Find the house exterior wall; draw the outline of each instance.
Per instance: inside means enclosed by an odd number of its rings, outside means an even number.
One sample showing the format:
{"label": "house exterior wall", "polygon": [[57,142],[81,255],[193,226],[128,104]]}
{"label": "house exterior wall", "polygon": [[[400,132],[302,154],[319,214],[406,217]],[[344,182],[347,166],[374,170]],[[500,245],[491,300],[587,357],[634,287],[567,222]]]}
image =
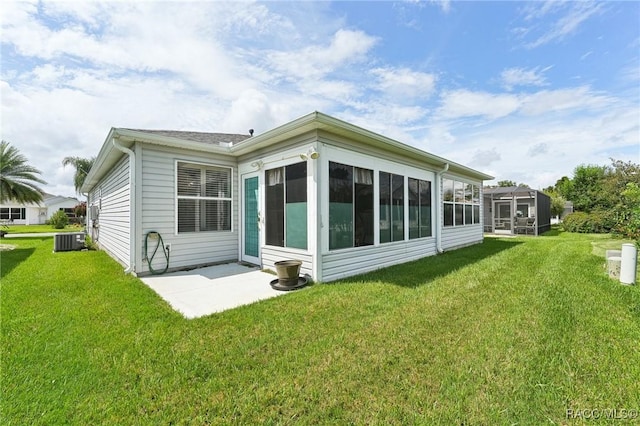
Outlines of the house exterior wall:
{"label": "house exterior wall", "polygon": [[[323,281],[330,281],[370,271],[436,254],[435,223],[435,187],[435,173],[431,168],[412,159],[402,157],[369,147],[357,142],[348,140],[332,135],[319,133],[318,181],[319,189],[319,264],[316,279]],[[374,244],[372,245],[331,250],[329,244],[329,161],[356,167],[373,170]],[[412,178],[431,181],[431,237],[408,239],[408,209],[404,208],[405,239],[401,241],[380,243],[379,231],[380,217],[379,175],[380,171],[404,176],[404,194],[405,206],[408,199],[407,179]]]}
{"label": "house exterior wall", "polygon": [[[267,269],[275,270],[274,262],[289,259],[294,259],[302,261],[301,274],[307,274],[313,277],[317,277],[317,223],[316,217],[317,205],[317,188],[316,181],[318,160],[304,160],[299,156],[312,148],[317,149],[317,139],[316,132],[310,132],[292,139],[285,141],[278,146],[265,151],[258,151],[241,158],[238,163],[238,168],[240,177],[246,173],[257,172],[259,176],[259,209],[262,220],[259,240],[260,266]],[[307,161],[307,249],[274,246],[266,244],[265,220],[266,214],[266,183],[265,175],[267,170],[286,166]],[[242,252],[243,224],[241,216],[238,221],[239,231],[239,239],[237,243],[238,258],[242,260]],[[262,165],[259,170],[250,164],[260,161]]]}
{"label": "house exterior wall", "polygon": [[371,271],[390,266],[407,262],[436,254],[436,245],[435,238],[424,238],[420,239],[409,240],[355,248],[325,253],[322,257],[322,281],[331,281],[354,275]]}
{"label": "house exterior wall", "polygon": [[129,264],[130,256],[130,235],[131,225],[130,221],[131,211],[129,170],[129,158],[125,154],[118,162],[93,189],[88,195],[88,209],[96,205],[99,212],[98,219],[91,217],[88,224],[89,233],[94,241],[103,249],[108,252],[117,260],[125,266]]}
{"label": "house exterior wall", "polygon": [[[11,202],[0,204],[0,208],[15,208],[13,209],[21,208],[25,208],[25,215],[24,219],[13,219],[11,223],[13,225],[23,225],[44,224],[47,217],[45,217],[44,213],[46,213],[46,208],[27,204],[22,204]],[[43,215],[39,214],[43,211]]]}
{"label": "house exterior wall", "polygon": [[[87,179],[88,207],[99,206],[99,216],[89,221],[90,232],[98,244],[138,276],[164,269],[165,259],[161,252],[149,267],[150,257],[161,235],[164,246],[171,246],[168,271],[243,260],[244,232],[243,221],[254,215],[255,204],[251,197],[246,218],[241,214],[244,194],[243,179],[258,177],[258,227],[263,226],[256,246],[255,227],[246,242],[249,248],[259,247],[258,257],[252,249],[245,259],[270,269],[278,260],[297,259],[302,261],[302,272],[319,281],[329,281],[436,254],[441,248],[446,250],[481,242],[484,211],[482,196],[474,208],[479,208],[479,223],[443,227],[442,180],[438,178],[447,160],[432,156],[345,123],[337,123],[321,116],[310,123],[303,118],[245,142],[243,146],[203,145],[197,141],[150,134],[136,135],[143,132],[113,129],[98,157],[102,166]],[[178,166],[182,162],[229,169],[231,175],[231,230],[184,232],[185,228],[198,229],[199,218],[205,217],[212,222],[202,223],[202,229],[217,229],[218,218],[209,207],[190,207],[185,200],[200,200],[199,195],[188,189],[182,192],[178,203]],[[431,182],[429,218],[416,219],[426,206],[409,208],[409,179]],[[194,167],[181,172],[181,185],[198,184],[198,169],[209,182],[218,182],[219,170]],[[454,173],[444,176],[482,187],[481,178],[488,176],[451,162]],[[265,221],[267,191],[278,212],[267,243]],[[196,225],[181,222],[181,232],[178,231],[178,205],[191,211]],[[351,181],[360,196],[349,201],[348,179],[341,178],[340,174],[349,175],[351,169],[354,177]],[[394,183],[384,199],[380,192],[382,177]],[[403,193],[402,227],[391,211],[396,211]],[[303,168],[294,166],[306,161],[306,202],[303,196]],[[330,162],[347,165],[355,169],[336,168],[330,182]],[[395,202],[396,208],[381,209],[380,198]],[[271,188],[266,187],[265,179],[269,170],[282,167],[283,171],[270,172]],[[228,186],[224,183],[224,189],[207,186],[207,191],[226,194]],[[308,242],[303,250],[303,234],[294,232],[305,227]],[[320,156],[312,159],[305,156],[312,147]],[[214,200],[228,195],[208,195]],[[247,189],[253,195],[255,181]],[[358,216],[350,215],[350,204]],[[402,188],[397,182],[401,176]]]}
{"label": "house exterior wall", "polygon": [[[139,232],[137,236],[139,250],[136,256],[136,273],[142,275],[150,274],[149,265],[146,259],[156,246],[157,240],[146,236],[150,231],[158,232],[162,238],[164,245],[171,244],[169,270],[234,261],[238,260],[238,240],[240,222],[238,217],[239,201],[237,162],[235,157],[169,148],[141,143],[139,171],[141,178],[137,188],[140,205],[138,210]],[[231,168],[232,177],[232,208],[231,231],[212,231],[177,233],[176,169],[178,161],[198,164]],[[166,263],[164,256],[159,251],[151,265],[155,271],[163,269]],[[148,253],[145,253],[145,239],[147,243]]]}
{"label": "house exterior wall", "polygon": [[475,244],[482,242],[484,237],[483,232],[484,216],[487,212],[483,206],[484,202],[484,198],[482,190],[482,182],[460,175],[445,173],[440,181],[440,191],[441,195],[443,190],[442,184],[444,179],[450,179],[478,186],[480,189],[479,197],[480,205],[479,211],[480,215],[479,222],[475,224],[468,224],[455,226],[444,226],[444,203],[442,202],[436,207],[440,209],[440,221],[439,225],[442,230],[442,234],[441,245],[443,250],[450,250]]}
{"label": "house exterior wall", "polygon": [[[46,219],[49,219],[55,213],[61,209],[72,208],[76,207],[79,203],[78,199],[68,198],[69,199],[61,200],[62,201],[47,206]],[[44,221],[41,222],[44,223]]]}

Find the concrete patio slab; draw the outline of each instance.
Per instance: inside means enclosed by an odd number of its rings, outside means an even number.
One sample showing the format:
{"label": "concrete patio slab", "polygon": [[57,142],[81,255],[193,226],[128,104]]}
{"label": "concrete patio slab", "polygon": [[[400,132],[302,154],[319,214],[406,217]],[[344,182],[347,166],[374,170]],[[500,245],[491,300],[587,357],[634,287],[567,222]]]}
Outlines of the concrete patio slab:
{"label": "concrete patio slab", "polygon": [[225,264],[153,276],[141,277],[142,281],[169,303],[175,310],[190,319],[224,311],[229,309],[285,294],[286,292],[275,290],[270,286],[270,281],[275,280],[276,276],[263,272],[256,267],[245,266],[237,263]]}

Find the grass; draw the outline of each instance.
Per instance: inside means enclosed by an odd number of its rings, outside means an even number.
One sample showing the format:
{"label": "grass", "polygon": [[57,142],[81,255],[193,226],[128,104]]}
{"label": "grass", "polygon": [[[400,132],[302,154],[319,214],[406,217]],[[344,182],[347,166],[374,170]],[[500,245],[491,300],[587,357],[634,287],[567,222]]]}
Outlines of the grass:
{"label": "grass", "polygon": [[36,233],[69,232],[80,232],[84,230],[84,225],[68,225],[63,229],[57,229],[50,225],[9,225],[8,228],[2,228],[10,233],[16,234],[29,233]]}
{"label": "grass", "polygon": [[550,424],[568,424],[567,410],[640,410],[640,287],[621,285],[607,278],[600,258],[592,254],[592,241],[608,241],[596,236],[558,233],[537,238],[489,239],[479,245],[328,284],[320,284],[301,291],[196,320],[186,320],[102,252],[51,252],[51,238],[14,239],[18,249],[1,253],[2,297],[2,424],[315,424]]}

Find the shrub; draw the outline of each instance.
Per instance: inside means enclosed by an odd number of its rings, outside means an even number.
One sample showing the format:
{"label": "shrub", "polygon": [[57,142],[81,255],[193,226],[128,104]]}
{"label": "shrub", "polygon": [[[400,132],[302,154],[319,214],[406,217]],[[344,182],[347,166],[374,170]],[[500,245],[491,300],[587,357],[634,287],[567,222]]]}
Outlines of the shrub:
{"label": "shrub", "polygon": [[69,222],[69,220],[67,216],[64,212],[60,210],[53,214],[49,220],[49,223],[56,229],[63,229]]}
{"label": "shrub", "polygon": [[565,231],[581,233],[608,233],[612,231],[616,224],[614,216],[611,212],[603,210],[597,210],[590,213],[580,212],[575,212],[568,215],[563,219],[562,226]]}
{"label": "shrub", "polygon": [[86,202],[82,202],[80,203],[74,207],[74,213],[76,216],[77,217],[82,217],[86,216]]}
{"label": "shrub", "polygon": [[96,250],[98,249],[97,245],[93,240],[89,234],[85,235],[85,247],[89,250]]}

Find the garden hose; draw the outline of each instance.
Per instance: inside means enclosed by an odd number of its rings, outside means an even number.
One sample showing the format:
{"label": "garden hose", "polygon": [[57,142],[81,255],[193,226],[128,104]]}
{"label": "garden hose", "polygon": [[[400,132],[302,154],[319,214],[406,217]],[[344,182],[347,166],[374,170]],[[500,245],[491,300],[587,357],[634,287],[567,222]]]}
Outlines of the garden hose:
{"label": "garden hose", "polygon": [[[169,265],[169,250],[164,246],[163,240],[161,236],[158,232],[154,231],[149,231],[145,237],[144,250],[144,254],[148,264],[149,270],[152,274],[156,275],[165,273],[168,269]],[[157,252],[160,247],[162,247],[162,252],[166,260],[166,263],[164,269],[160,271],[154,270],[152,266],[152,262]],[[157,244],[149,258],[148,251],[148,241],[150,236],[156,238]]]}

